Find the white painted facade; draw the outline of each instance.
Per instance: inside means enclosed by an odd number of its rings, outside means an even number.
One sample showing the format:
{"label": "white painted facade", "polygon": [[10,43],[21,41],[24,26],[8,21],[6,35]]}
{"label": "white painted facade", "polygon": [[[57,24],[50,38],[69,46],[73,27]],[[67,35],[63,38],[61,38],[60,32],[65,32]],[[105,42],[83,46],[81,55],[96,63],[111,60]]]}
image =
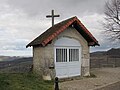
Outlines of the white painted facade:
{"label": "white painted facade", "polygon": [[[89,58],[90,60],[89,51],[89,47],[87,42],[82,36],[76,29],[72,27],[68,27],[65,31],[60,34],[54,39],[53,39],[52,43],[51,43],[44,47],[34,46],[33,49],[33,68],[34,72],[35,72],[39,74],[43,77],[51,77],[49,78],[54,79],[57,75],[59,78],[63,78],[77,76],[86,76],[90,75],[89,70]],[[56,49],[67,49],[68,54],[67,57],[67,62],[56,62]],[[79,53],[79,61],[69,62],[69,49],[78,49]],[[50,67],[53,67],[53,69],[48,68]]]}
{"label": "white painted facade", "polygon": [[[66,78],[76,76],[80,76],[81,74],[81,46],[79,42],[79,41],[76,40],[72,38],[63,37],[59,39],[55,42],[54,47],[54,57],[55,67],[56,77],[61,78]],[[60,53],[59,52],[58,54],[60,54],[59,59],[61,56],[62,58],[60,59],[64,59],[60,61],[55,61],[57,60],[57,52],[55,51],[59,50]]]}

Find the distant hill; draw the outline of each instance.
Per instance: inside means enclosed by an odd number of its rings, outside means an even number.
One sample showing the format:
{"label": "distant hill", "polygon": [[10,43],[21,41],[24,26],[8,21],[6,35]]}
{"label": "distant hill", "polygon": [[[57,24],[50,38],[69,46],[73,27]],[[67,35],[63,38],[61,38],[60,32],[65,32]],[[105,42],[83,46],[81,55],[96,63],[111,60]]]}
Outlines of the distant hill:
{"label": "distant hill", "polygon": [[120,58],[120,48],[113,48],[107,51],[107,55],[109,55],[111,57],[116,57]]}
{"label": "distant hill", "polygon": [[119,57],[120,59],[120,48],[113,48],[107,51],[99,51],[91,53],[90,52],[91,57],[93,57],[105,55],[112,57]]}
{"label": "distant hill", "polygon": [[90,54],[90,67],[93,68],[107,67],[120,67],[120,48],[113,48],[107,51],[102,51],[94,52]]}
{"label": "distant hill", "polygon": [[17,56],[0,56],[0,61],[10,61],[21,58],[23,57]]}
{"label": "distant hill", "polygon": [[13,60],[10,60],[0,61],[0,72],[9,73],[16,73],[29,72],[31,68],[32,64],[32,57],[26,57],[22,58],[17,58]]}
{"label": "distant hill", "polygon": [[106,55],[106,51],[98,51],[90,53],[90,55],[91,57],[98,56]]}

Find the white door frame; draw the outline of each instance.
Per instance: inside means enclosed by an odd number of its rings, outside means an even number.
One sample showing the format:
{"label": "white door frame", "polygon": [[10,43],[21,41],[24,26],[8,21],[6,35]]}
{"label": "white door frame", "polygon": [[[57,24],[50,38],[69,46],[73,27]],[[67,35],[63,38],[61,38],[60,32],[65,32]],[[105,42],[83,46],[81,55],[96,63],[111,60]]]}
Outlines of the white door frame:
{"label": "white door frame", "polygon": [[[55,42],[55,47],[54,47],[54,58],[55,60],[54,61],[55,62],[55,72],[56,72],[56,76],[60,78],[65,78],[66,77],[78,76],[78,75],[81,75],[81,46],[80,43],[76,40],[75,39],[69,39],[69,38],[61,38],[59,39]],[[59,49],[67,49],[67,62],[56,62],[56,49],[60,48]],[[69,61],[69,49],[78,49],[79,50],[79,61],[73,61],[73,62],[71,62]],[[59,73],[59,74],[63,74],[62,76],[58,76],[57,73]],[[73,72],[71,71],[73,69],[73,71],[76,71],[76,72]],[[78,66],[78,68],[76,68],[75,66]],[[74,70],[75,67],[77,70]],[[61,70],[64,70],[64,71],[61,71]],[[63,67],[64,69],[62,69]],[[77,71],[79,69],[79,71]],[[59,69],[60,71],[58,71]],[[76,73],[75,75],[74,73]],[[61,67],[59,68],[59,67]],[[60,69],[61,68],[61,70]],[[70,68],[71,67],[71,68]],[[68,70],[69,69],[69,70]],[[57,71],[58,71],[58,72]],[[60,72],[60,73],[59,73]]]}

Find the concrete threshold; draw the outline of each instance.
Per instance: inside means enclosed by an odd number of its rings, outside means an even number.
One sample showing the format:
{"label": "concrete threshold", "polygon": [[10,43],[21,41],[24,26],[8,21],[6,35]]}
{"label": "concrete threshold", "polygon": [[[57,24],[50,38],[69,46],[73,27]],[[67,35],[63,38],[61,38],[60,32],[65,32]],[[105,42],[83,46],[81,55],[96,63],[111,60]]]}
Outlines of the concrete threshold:
{"label": "concrete threshold", "polygon": [[97,87],[93,89],[89,89],[92,90],[120,90],[120,81],[115,81],[117,82],[113,82],[102,86]]}

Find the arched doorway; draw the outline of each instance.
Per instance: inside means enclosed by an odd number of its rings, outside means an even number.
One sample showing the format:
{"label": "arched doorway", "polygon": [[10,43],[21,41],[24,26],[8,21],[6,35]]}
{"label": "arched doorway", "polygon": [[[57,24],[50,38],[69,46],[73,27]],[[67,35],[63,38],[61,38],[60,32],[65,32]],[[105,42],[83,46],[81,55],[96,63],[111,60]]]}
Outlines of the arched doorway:
{"label": "arched doorway", "polygon": [[64,37],[62,37],[56,41],[54,45],[55,50],[54,51],[55,55],[54,60],[55,58],[55,63],[56,77],[63,78],[77,76],[81,75],[81,46],[79,42],[79,41],[76,40],[76,39]]}

